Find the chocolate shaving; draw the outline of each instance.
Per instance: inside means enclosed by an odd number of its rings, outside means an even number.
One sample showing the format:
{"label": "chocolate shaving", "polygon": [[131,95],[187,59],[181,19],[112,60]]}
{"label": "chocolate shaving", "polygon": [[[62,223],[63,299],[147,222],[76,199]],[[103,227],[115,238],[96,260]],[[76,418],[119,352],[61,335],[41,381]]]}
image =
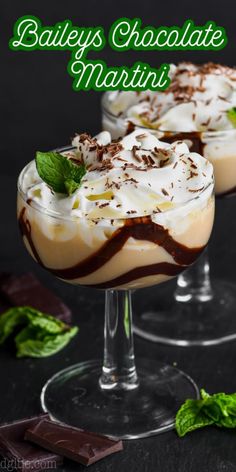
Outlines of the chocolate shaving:
{"label": "chocolate shaving", "polygon": [[135,130],[135,126],[134,123],[133,123],[130,121],[129,120],[127,124],[126,135],[127,135],[131,133]]}
{"label": "chocolate shaving", "polygon": [[164,167],[165,165],[169,160],[169,158],[165,159],[162,159],[160,162],[160,168]]}
{"label": "chocolate shaving", "polygon": [[202,191],[204,188],[204,186],[200,187],[202,188],[194,189],[188,189],[189,192],[196,193]]}
{"label": "chocolate shaving", "polygon": [[137,154],[137,148],[138,150],[137,146],[133,146],[132,150],[132,154],[133,156],[139,163],[142,162],[142,158]]}
{"label": "chocolate shaving", "polygon": [[169,194],[166,189],[162,188],[161,190],[162,192],[165,196],[169,196]]}
{"label": "chocolate shaving", "polygon": [[194,177],[199,175],[197,174],[199,173],[194,172],[190,170],[190,174],[188,178],[186,179],[189,180]]}

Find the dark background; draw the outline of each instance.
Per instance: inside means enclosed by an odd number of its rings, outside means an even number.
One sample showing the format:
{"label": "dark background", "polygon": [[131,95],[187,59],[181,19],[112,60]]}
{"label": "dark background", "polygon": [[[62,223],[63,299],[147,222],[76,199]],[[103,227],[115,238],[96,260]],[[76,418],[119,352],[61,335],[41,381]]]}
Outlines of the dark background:
{"label": "dark background", "polygon": [[[102,357],[103,315],[103,293],[83,288],[74,288],[61,282],[38,267],[26,252],[18,233],[15,215],[15,197],[16,175],[26,162],[33,158],[37,149],[45,150],[66,144],[74,133],[86,130],[96,134],[100,128],[100,94],[95,92],[77,93],[72,90],[72,80],[66,70],[70,52],[13,52],[8,49],[8,41],[11,36],[14,22],[23,14],[32,14],[40,17],[44,25],[69,18],[77,25],[102,25],[108,28],[115,19],[122,16],[141,17],[144,25],[151,24],[155,26],[177,24],[181,26],[187,18],[193,18],[197,24],[203,24],[210,19],[226,28],[229,42],[224,50],[217,52],[116,53],[107,48],[98,55],[110,65],[132,64],[138,59],[148,62],[152,65],[185,59],[200,62],[212,60],[235,65],[236,33],[236,21],[235,0],[216,1],[188,1],[174,2],[145,0],[141,2],[124,0],[108,1],[82,0],[0,0],[0,42],[2,47],[0,80],[2,137],[1,142],[0,185],[1,218],[0,227],[0,270],[17,272],[34,271],[43,283],[60,295],[73,310],[74,322],[80,326],[79,334],[66,349],[51,358],[38,360],[28,359],[16,360],[14,353],[2,347],[0,351],[0,423],[32,415],[40,412],[39,394],[46,380],[57,371],[76,362]],[[89,469],[93,472],[236,472],[236,432],[209,428],[179,439],[174,431],[144,440],[126,442],[124,451],[104,460]],[[173,363],[193,377],[198,385],[211,393],[220,391],[231,392],[236,391],[236,342],[208,348],[178,348],[149,343],[135,337],[135,348],[137,356],[150,357],[169,364]],[[210,254],[212,274],[236,283],[235,263],[236,259],[235,236],[236,232],[235,199],[231,198],[217,202],[216,220],[210,246]],[[80,471],[86,468],[67,461],[61,470],[68,472]]]}
{"label": "dark background", "polygon": [[106,61],[108,65],[131,65],[138,59],[157,67],[163,62],[173,62],[185,59],[197,62],[210,61],[217,61],[231,65],[235,63],[236,39],[236,21],[235,0],[216,1],[212,0],[182,0],[178,1],[168,0],[54,0],[1,0],[0,5],[1,28],[0,28],[2,52],[1,57],[0,91],[1,95],[1,113],[3,130],[1,142],[2,154],[0,174],[16,174],[26,162],[33,158],[36,150],[46,150],[68,143],[75,132],[89,131],[93,134],[100,130],[100,102],[101,94],[97,92],[74,92],[72,88],[72,79],[65,69],[70,57],[70,51],[45,51],[17,52],[8,50],[8,41],[12,35],[13,25],[18,18],[27,14],[38,16],[44,25],[52,25],[69,17],[75,25],[88,26],[102,25],[106,32],[115,19],[124,16],[141,18],[144,26],[149,24],[157,27],[161,25],[182,25],[186,19],[192,18],[196,24],[202,25],[210,19],[225,27],[228,37],[228,45],[222,51],[156,52],[146,52],[128,51],[123,53],[115,52],[109,48],[97,53],[90,52],[88,57],[99,57]]}

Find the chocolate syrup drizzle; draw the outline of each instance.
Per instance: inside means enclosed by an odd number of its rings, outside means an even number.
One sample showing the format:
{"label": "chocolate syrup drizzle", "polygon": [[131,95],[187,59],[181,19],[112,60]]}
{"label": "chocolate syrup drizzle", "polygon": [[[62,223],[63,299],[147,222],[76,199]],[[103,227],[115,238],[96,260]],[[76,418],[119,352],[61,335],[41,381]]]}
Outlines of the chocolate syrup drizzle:
{"label": "chocolate syrup drizzle", "polygon": [[217,195],[218,198],[222,198],[227,197],[236,196],[236,186],[234,187],[229,190],[225,192],[223,192]]}
{"label": "chocolate syrup drizzle", "polygon": [[152,222],[150,216],[146,217],[130,218],[125,220],[125,224],[114,232],[110,239],[105,242],[102,247],[90,256],[72,267],[61,269],[56,269],[45,266],[40,257],[37,251],[32,238],[30,221],[25,216],[26,208],[24,207],[21,211],[19,218],[19,226],[22,234],[27,240],[34,256],[37,262],[43,267],[58,277],[67,280],[72,280],[86,276],[96,271],[109,261],[112,257],[120,251],[128,239],[132,237],[137,240],[146,240],[154,243],[164,248],[173,258],[177,264],[169,263],[165,262],[138,267],[112,280],[101,283],[93,286],[100,288],[109,288],[126,284],[131,281],[148,275],[161,274],[169,276],[175,276],[185,269],[185,267],[194,262],[201,252],[204,250],[205,246],[196,248],[189,248],[174,240],[167,230],[162,226]]}
{"label": "chocolate syrup drizzle", "polygon": [[165,142],[172,143],[176,141],[182,141],[187,140],[191,142],[192,143],[189,147],[191,151],[192,152],[196,152],[203,156],[204,154],[204,149],[205,145],[202,141],[201,136],[201,132],[195,131],[197,132],[183,132],[177,133],[169,132],[165,131],[163,137],[159,138],[160,140]]}

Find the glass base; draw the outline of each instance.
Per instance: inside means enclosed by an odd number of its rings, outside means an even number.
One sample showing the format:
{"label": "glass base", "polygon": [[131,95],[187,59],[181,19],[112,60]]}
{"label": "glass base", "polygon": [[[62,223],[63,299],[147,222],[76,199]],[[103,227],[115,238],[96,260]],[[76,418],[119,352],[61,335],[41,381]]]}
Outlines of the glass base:
{"label": "glass base", "polygon": [[145,360],[137,360],[137,370],[139,378],[139,385],[136,389],[128,391],[115,390],[111,391],[102,391],[99,386],[99,378],[101,374],[102,366],[101,362],[95,361],[90,361],[78,364],[63,370],[52,377],[43,388],[41,399],[43,410],[49,413],[52,419],[90,431],[97,432],[112,437],[124,439],[132,439],[146,437],[172,429],[174,425],[174,420],[177,410],[186,399],[198,397],[198,390],[193,380],[184,373],[173,367],[147,359]]}
{"label": "glass base", "polygon": [[200,346],[215,345],[236,339],[236,285],[222,280],[213,279],[212,284],[213,298],[209,300],[198,302],[190,300],[180,302],[176,301],[173,295],[176,284],[170,283],[147,289],[144,295],[141,291],[134,293],[133,298],[134,314],[134,332],[141,337],[154,342],[160,342],[165,344],[183,346]]}

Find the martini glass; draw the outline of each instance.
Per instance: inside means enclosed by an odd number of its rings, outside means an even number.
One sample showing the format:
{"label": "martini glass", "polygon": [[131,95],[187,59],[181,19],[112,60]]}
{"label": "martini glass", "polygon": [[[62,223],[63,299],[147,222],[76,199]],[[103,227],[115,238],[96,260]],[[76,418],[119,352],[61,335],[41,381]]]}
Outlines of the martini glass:
{"label": "martini glass", "polygon": [[[148,340],[172,345],[187,346],[197,345],[201,346],[218,344],[236,339],[236,288],[234,284],[224,279],[211,278],[208,252],[206,249],[197,262],[191,266],[178,276],[176,285],[170,284],[152,289],[148,289],[145,294],[141,293],[135,293],[134,298],[135,311],[134,326],[135,333]],[[171,143],[178,140],[184,140],[192,152],[197,152],[210,160],[214,167],[215,183],[215,192],[218,197],[228,197],[236,193],[236,128],[224,131],[182,132],[165,131],[143,127],[159,139]],[[120,117],[113,114],[109,111],[109,91],[103,95],[102,104],[102,128],[109,131],[114,139],[127,134],[135,129],[135,125]],[[137,124],[137,128],[143,128]]]}
{"label": "martini glass", "polygon": [[[212,183],[202,194],[202,199],[194,198],[175,209],[162,213],[170,223],[174,235],[182,211],[187,219],[194,211],[197,216],[191,219],[191,230],[196,235],[195,228],[199,224],[203,230],[197,235],[196,247],[187,247],[186,239],[189,233],[182,234],[185,245],[173,239],[168,228],[152,222],[152,216],[112,220],[102,219],[96,221],[59,213],[38,205],[34,200],[27,200],[27,174],[31,163],[21,172],[18,182],[18,220],[24,242],[29,252],[38,263],[53,274],[68,283],[105,289],[104,360],[92,360],[82,362],[60,371],[48,380],[42,391],[41,399],[42,407],[54,420],[111,436],[127,439],[145,437],[166,431],[174,427],[174,420],[177,409],[188,398],[198,398],[198,390],[193,380],[186,374],[180,370],[152,359],[139,359],[135,362],[133,342],[131,291],[135,288],[148,286],[162,282],[181,272],[200,255],[210,236],[214,215],[214,200]],[[159,241],[165,231],[167,242],[177,249],[172,249],[173,258]]]}

